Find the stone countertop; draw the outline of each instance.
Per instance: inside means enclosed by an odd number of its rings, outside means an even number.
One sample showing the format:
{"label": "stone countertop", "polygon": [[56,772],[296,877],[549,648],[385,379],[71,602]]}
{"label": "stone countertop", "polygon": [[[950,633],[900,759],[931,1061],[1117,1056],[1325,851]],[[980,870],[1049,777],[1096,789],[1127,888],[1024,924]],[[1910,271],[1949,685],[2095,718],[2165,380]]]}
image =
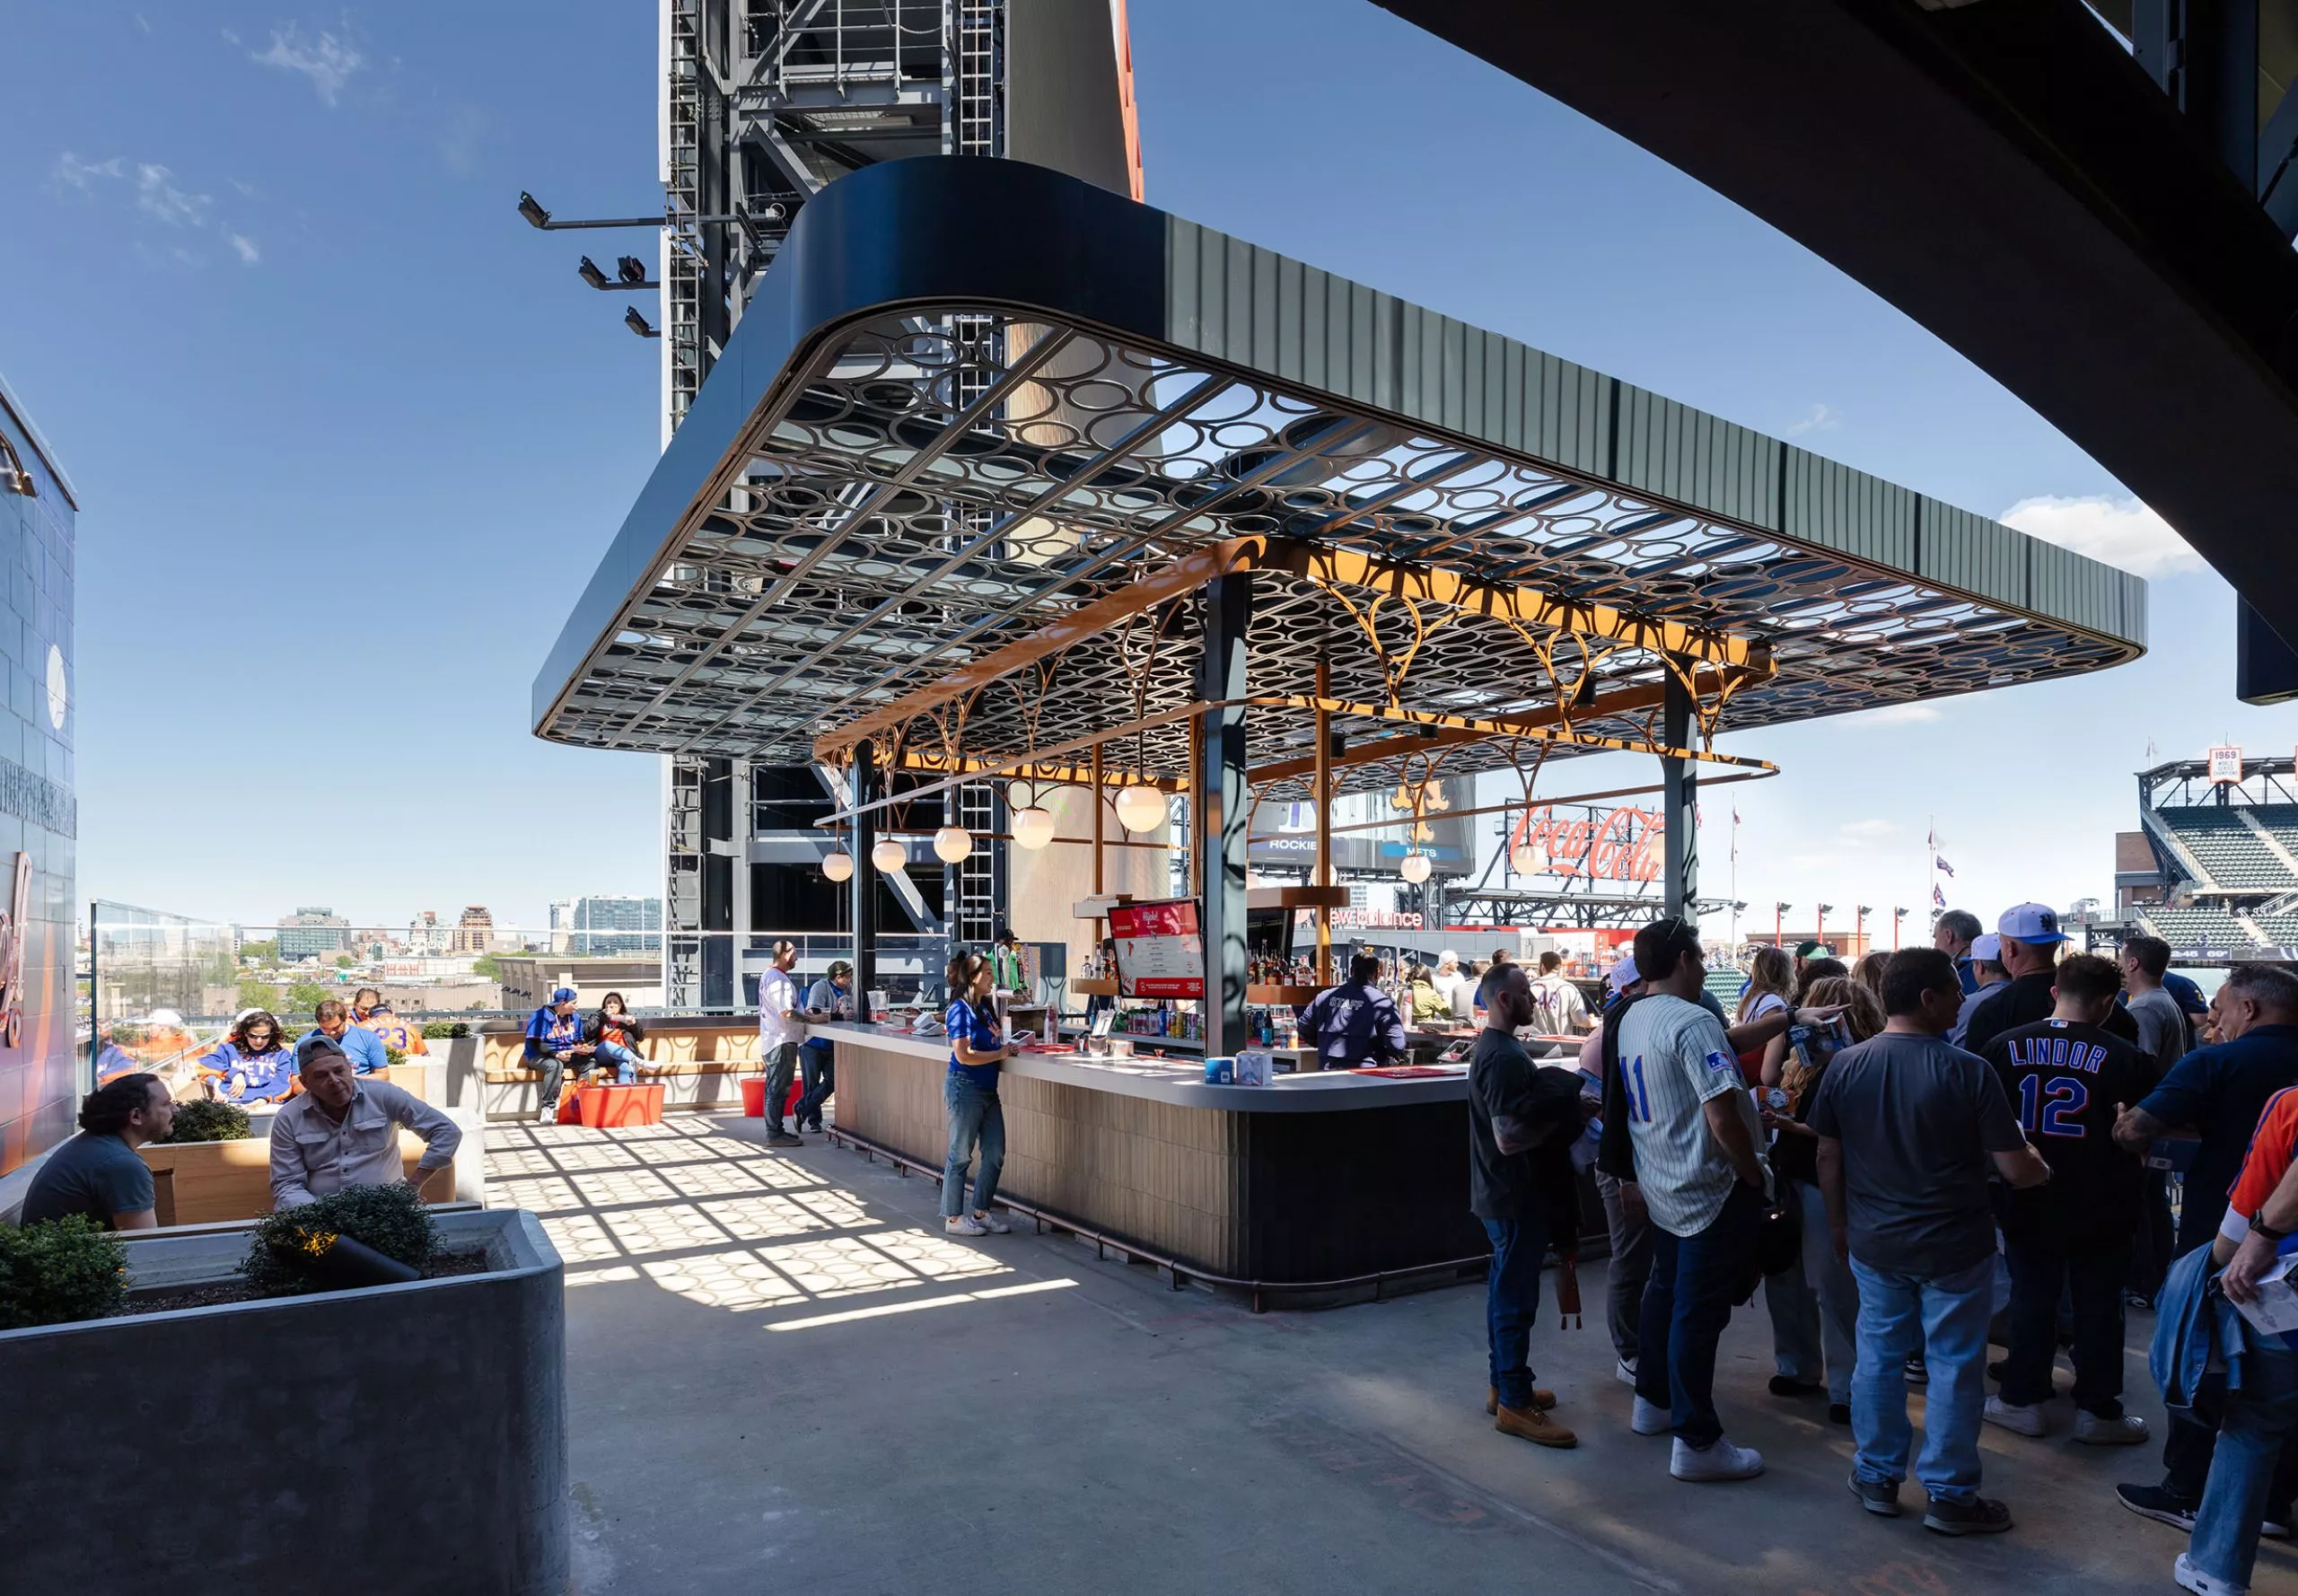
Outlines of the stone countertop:
{"label": "stone countertop", "polygon": [[[1442,1075],[1395,1079],[1348,1072],[1317,1072],[1280,1075],[1267,1088],[1205,1084],[1199,1059],[1089,1058],[1078,1053],[1031,1051],[1005,1062],[1004,1071],[1020,1078],[1036,1079],[1176,1104],[1232,1112],[1332,1111],[1466,1100],[1466,1069],[1451,1069]],[[922,1058],[947,1060],[947,1039],[917,1037],[906,1030],[846,1022],[810,1022],[809,1034]]]}

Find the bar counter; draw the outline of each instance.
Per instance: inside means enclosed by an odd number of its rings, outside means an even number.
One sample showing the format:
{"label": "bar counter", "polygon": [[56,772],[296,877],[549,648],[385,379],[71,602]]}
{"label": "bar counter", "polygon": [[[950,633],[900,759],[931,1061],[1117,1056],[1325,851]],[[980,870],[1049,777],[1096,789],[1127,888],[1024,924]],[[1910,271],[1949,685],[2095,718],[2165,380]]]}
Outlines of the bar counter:
{"label": "bar counter", "polygon": [[[1480,1224],[1469,1213],[1466,1072],[1399,1080],[1343,1072],[1281,1075],[1267,1088],[1205,1084],[1199,1059],[1091,1059],[1072,1052],[1030,1052],[1004,1064],[1001,1091],[1008,1144],[1000,1192],[1180,1265],[1183,1272],[1280,1293],[1398,1273],[1483,1258],[1489,1247]],[[869,1024],[820,1022],[809,1030],[835,1042],[837,1128],[937,1168],[948,1151],[943,1085],[949,1057],[947,1040]]]}

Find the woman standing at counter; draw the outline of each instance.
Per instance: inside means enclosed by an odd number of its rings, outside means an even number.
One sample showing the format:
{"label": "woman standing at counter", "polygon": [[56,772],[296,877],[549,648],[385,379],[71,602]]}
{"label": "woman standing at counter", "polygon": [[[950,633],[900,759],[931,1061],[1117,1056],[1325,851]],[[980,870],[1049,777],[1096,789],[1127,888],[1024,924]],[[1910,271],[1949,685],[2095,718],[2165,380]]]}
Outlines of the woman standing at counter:
{"label": "woman standing at counter", "polygon": [[[1009,1232],[1010,1223],[990,1209],[1004,1154],[1005,1132],[998,1091],[999,1065],[1014,1051],[1003,1041],[990,996],[995,985],[996,969],[986,955],[969,952],[956,955],[945,969],[946,988],[953,996],[944,1018],[952,1051],[944,1091],[950,1129],[940,1204],[947,1232],[969,1236]],[[980,1154],[970,1213],[966,1206],[966,1173],[978,1143]]]}

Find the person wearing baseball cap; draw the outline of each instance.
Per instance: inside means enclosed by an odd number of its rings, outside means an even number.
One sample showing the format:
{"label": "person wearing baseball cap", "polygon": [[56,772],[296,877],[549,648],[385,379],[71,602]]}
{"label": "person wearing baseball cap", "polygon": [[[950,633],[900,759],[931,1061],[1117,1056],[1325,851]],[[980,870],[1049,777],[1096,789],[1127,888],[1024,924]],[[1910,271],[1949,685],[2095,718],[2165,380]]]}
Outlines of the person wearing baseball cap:
{"label": "person wearing baseball cap", "polygon": [[[2057,913],[2041,903],[2027,902],[2010,908],[1999,916],[1996,929],[2000,964],[2010,978],[2006,985],[1983,998],[1962,1022],[1963,1033],[1959,1045],[1971,1052],[1984,1052],[1989,1043],[2005,1031],[2052,1018],[2057,1007],[2053,980],[2061,946],[2070,939],[2060,928]],[[2112,1035],[2136,1044],[2138,1031],[2127,1010],[2116,1006],[2101,1027]]]}
{"label": "person wearing baseball cap", "polygon": [[583,1022],[576,1013],[577,993],[573,987],[556,988],[546,1004],[538,1007],[531,1017],[524,1033],[524,1067],[540,1074],[538,1094],[539,1124],[555,1124],[558,1101],[566,1070],[571,1064],[581,1073],[593,1049],[582,1040]]}
{"label": "person wearing baseball cap", "polygon": [[1954,1046],[1962,1046],[1970,1019],[1981,1003],[2009,983],[2010,977],[2003,963],[1999,933],[1975,935],[1968,944],[1968,957],[1958,961],[1959,977],[1967,973],[1974,983],[1968,989],[1953,1029],[1949,1032],[1947,1039]]}

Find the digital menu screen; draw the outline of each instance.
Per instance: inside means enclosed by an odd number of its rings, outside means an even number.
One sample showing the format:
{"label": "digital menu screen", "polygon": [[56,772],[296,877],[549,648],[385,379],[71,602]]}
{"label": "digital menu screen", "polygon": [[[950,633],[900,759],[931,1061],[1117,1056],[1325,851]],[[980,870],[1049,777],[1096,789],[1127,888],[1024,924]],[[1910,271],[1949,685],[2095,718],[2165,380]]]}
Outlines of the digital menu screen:
{"label": "digital menu screen", "polygon": [[1205,960],[1197,905],[1193,899],[1119,904],[1110,908],[1110,929],[1116,942],[1120,995],[1129,997],[1203,999],[1205,989]]}

